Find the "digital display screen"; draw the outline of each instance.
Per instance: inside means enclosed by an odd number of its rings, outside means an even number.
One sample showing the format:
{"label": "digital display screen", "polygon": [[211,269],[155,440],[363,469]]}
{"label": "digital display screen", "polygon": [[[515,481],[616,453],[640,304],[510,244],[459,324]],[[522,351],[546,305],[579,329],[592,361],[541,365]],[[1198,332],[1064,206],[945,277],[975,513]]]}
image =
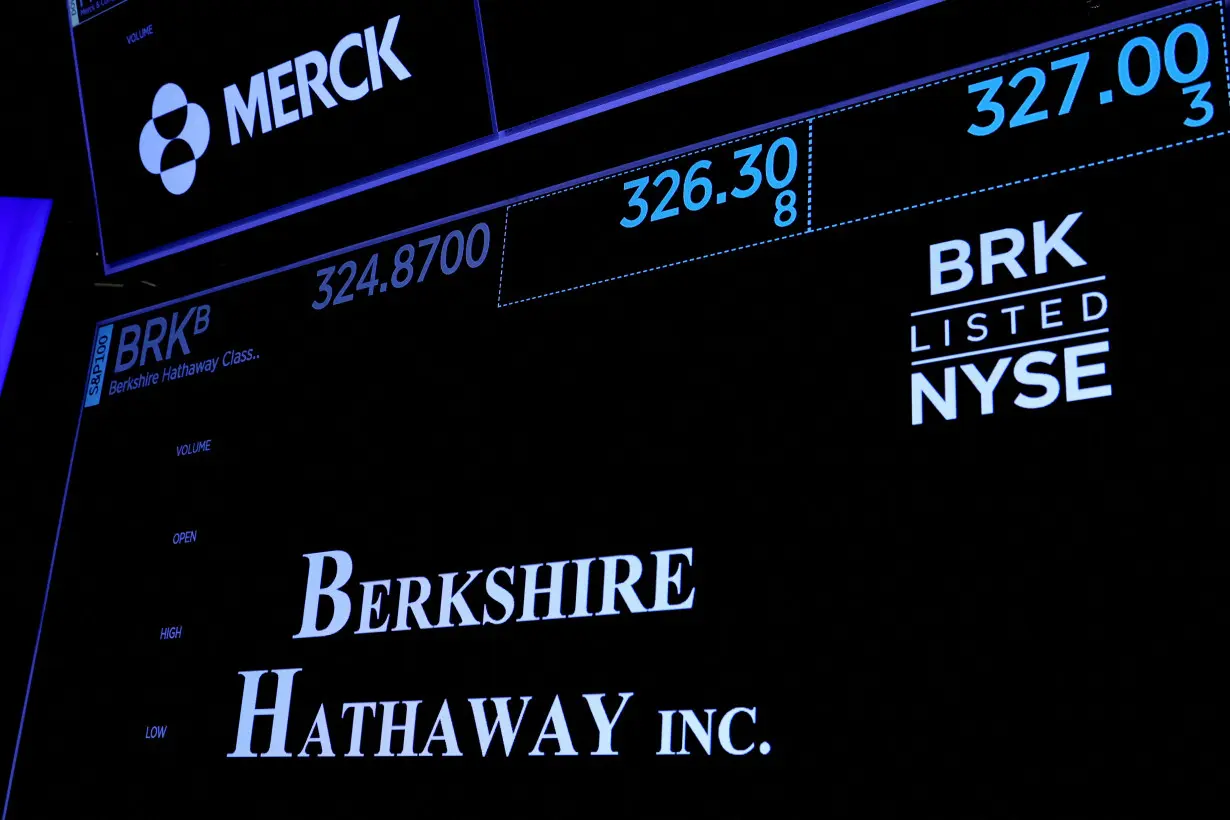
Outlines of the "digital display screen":
{"label": "digital display screen", "polygon": [[414,3],[391,0],[326,6],[291,16],[282,4],[229,1],[204,4],[166,4],[143,0],[85,4],[69,0],[73,44],[106,272],[119,272],[477,153],[603,108],[627,104],[629,92],[727,61],[772,42],[786,48],[840,20],[850,28],[941,0],[897,0],[881,10],[864,0],[802,6],[777,0],[760,10],[755,25],[739,25],[704,13],[700,3],[632,3],[604,10],[553,2],[432,0]]}
{"label": "digital display screen", "polygon": [[73,31],[103,247],[109,260],[120,261],[240,221],[380,171],[479,138],[491,132],[481,45],[472,4],[445,1],[326,4],[288,20],[285,5],[247,2],[172,3],[126,0],[96,17],[82,21]]}
{"label": "digital display screen", "polygon": [[[803,809],[836,814],[1096,813],[1115,802],[1161,801],[1214,730],[1199,719],[1214,678],[1195,670],[1166,743],[1145,742],[1131,712],[1168,673],[1164,638],[1200,617],[1202,594],[1168,595],[1174,606],[1137,608],[1169,583],[1142,568],[1152,552],[1205,542],[1220,517],[1214,481],[1190,460],[1225,438],[1214,413],[1225,212],[1219,185],[1230,118],[1224,4],[1045,4],[1045,10],[955,2],[926,7],[255,231],[158,271],[178,291],[98,322],[40,641],[5,817],[85,816],[106,805],[130,817],[448,813],[461,816],[791,816]],[[382,24],[394,8],[347,16]],[[483,81],[460,70],[458,89]]]}

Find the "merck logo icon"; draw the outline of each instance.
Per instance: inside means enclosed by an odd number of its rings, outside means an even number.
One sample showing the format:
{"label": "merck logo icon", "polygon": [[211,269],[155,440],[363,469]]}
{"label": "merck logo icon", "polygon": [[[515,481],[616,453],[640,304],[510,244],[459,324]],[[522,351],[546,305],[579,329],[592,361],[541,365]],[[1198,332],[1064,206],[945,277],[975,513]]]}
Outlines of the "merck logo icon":
{"label": "merck logo icon", "polygon": [[141,160],[147,171],[160,177],[163,184],[170,193],[180,196],[189,190],[195,178],[197,161],[204,153],[209,143],[210,125],[205,111],[197,104],[188,102],[182,89],[173,82],[160,87],[155,96],[152,107],[152,117],[145,125],[141,134],[139,147]]}

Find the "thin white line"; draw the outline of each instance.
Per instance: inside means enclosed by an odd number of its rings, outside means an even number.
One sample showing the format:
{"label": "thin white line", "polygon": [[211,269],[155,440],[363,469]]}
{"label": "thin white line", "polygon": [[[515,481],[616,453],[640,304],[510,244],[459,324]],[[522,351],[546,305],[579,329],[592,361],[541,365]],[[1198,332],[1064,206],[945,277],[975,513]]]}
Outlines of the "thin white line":
{"label": "thin white line", "polygon": [[915,317],[981,304],[1004,300],[1015,297],[1030,295],[1038,293],[1073,287],[1105,280],[1106,276],[1101,276],[1014,293],[919,311],[911,313],[910,317]]}
{"label": "thin white line", "polygon": [[1060,336],[980,350],[912,362],[911,366],[917,367],[923,365],[986,354],[1040,345],[1052,342],[1064,341],[1079,338],[1109,333],[1109,329],[1101,329]]}

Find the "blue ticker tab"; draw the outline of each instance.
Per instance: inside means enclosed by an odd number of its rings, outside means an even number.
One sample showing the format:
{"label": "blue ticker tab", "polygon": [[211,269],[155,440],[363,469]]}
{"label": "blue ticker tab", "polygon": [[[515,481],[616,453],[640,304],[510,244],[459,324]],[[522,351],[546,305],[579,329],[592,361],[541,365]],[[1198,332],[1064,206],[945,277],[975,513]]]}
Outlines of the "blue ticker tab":
{"label": "blue ticker tab", "polygon": [[94,354],[88,377],[84,403],[84,407],[93,407],[99,403],[105,378],[110,346],[114,325],[109,324],[98,328],[94,342]]}

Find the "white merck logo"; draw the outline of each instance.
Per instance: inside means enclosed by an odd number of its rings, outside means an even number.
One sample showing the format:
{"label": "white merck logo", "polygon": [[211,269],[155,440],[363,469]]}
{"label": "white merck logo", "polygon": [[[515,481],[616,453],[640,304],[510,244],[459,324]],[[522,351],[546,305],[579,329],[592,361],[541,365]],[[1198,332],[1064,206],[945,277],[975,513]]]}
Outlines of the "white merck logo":
{"label": "white merck logo", "polygon": [[197,104],[188,102],[182,89],[173,82],[160,87],[155,96],[152,107],[152,117],[145,125],[140,136],[139,151],[142,162],[147,171],[160,177],[167,190],[174,195],[183,195],[191,186],[195,178],[196,160],[200,159],[209,144],[210,124],[204,110]]}
{"label": "white merck logo", "polygon": [[[261,134],[313,115],[313,94],[327,109],[339,105],[334,93],[344,101],[355,101],[383,87],[382,62],[400,82],[410,78],[411,74],[391,49],[401,15],[388,19],[381,41],[377,44],[375,27],[367,27],[362,34],[350,33],[339,40],[327,61],[322,51],[311,51],[252,76],[246,100],[236,84],[224,89],[231,145],[239,144],[241,122],[249,137],[255,137],[256,121],[259,116]],[[366,51],[369,76],[356,85],[347,84],[341,72],[344,55],[353,48]],[[285,105],[298,91],[298,109]],[[293,81],[284,82],[293,71]]]}

